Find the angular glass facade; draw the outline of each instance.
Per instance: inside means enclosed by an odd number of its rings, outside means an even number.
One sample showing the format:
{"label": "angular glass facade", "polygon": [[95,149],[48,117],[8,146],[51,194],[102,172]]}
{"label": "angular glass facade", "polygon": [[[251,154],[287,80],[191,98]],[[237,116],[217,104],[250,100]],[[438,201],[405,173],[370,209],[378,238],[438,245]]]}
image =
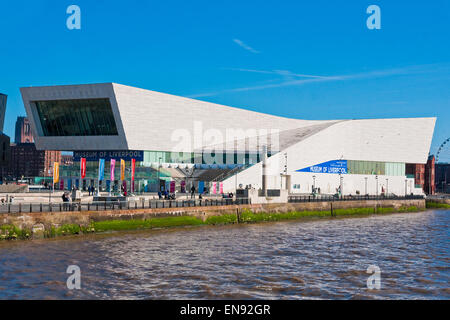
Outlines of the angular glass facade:
{"label": "angular glass facade", "polygon": [[[214,154],[187,152],[143,151],[142,161],[136,161],[135,181],[137,190],[148,192],[154,192],[158,190],[158,186],[164,181],[168,182],[174,180],[173,174],[176,170],[177,166],[166,166],[169,164],[189,164],[193,167],[196,165],[239,165],[239,171],[261,161],[261,154],[255,153],[220,153]],[[88,160],[86,164],[86,175],[85,179],[80,179],[80,161],[78,158],[73,164],[60,167],[60,176],[65,188],[70,189],[73,185],[85,191],[88,185],[97,185],[99,173],[99,160]],[[118,192],[120,182],[120,159],[117,157],[114,174],[114,181],[111,181],[111,160],[105,161],[104,174],[104,181],[99,182],[101,190],[108,191],[110,183],[114,192]],[[204,168],[197,168],[197,170],[216,170],[216,174],[212,173],[209,178],[217,176],[225,177],[224,174],[231,170],[237,170],[233,167],[219,167],[211,168],[207,166]],[[125,165],[126,169],[125,174],[125,179],[129,189],[131,182],[131,161],[126,160]],[[201,180],[207,183],[211,180]],[[185,181],[188,178],[180,178]],[[165,164],[165,167],[160,165]]]}
{"label": "angular glass facade", "polygon": [[172,163],[195,164],[225,164],[229,165],[238,164],[255,164],[261,161],[262,157],[260,153],[214,153],[209,154],[207,153],[175,152],[146,151],[145,151],[144,152],[144,166],[150,163]]}
{"label": "angular glass facade", "polygon": [[114,136],[118,134],[110,102],[106,97],[101,99],[87,99],[65,100],[39,101],[34,101],[44,136]]}
{"label": "angular glass facade", "polygon": [[362,161],[348,160],[348,174],[358,174],[377,175],[400,176],[405,176],[405,163],[376,162],[372,161]]}

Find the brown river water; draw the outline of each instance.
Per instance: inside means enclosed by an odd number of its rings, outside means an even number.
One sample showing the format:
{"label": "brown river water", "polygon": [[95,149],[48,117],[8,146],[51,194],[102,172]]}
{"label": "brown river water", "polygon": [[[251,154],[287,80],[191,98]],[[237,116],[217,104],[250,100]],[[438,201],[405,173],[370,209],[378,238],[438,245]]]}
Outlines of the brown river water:
{"label": "brown river water", "polygon": [[[205,227],[104,234],[60,239],[24,242],[0,242],[0,299],[387,299],[450,299],[450,260],[449,237],[450,211],[428,211],[419,213],[400,214],[355,218],[282,222],[216,227]],[[81,271],[81,290],[69,290],[65,282],[69,276],[66,272],[68,265],[78,265]],[[368,289],[366,283],[369,276],[367,269],[372,264],[381,269],[381,289]]]}

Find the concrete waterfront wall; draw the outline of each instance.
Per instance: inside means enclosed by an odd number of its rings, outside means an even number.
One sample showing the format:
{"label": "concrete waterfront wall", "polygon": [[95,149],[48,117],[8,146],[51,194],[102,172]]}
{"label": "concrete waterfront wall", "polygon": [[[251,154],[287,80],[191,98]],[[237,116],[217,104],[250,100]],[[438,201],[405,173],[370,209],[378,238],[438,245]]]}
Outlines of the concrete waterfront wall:
{"label": "concrete waterfront wall", "polygon": [[279,213],[297,211],[323,211],[330,210],[331,206],[335,209],[360,208],[390,208],[399,209],[403,207],[415,206],[419,209],[425,209],[425,199],[418,199],[416,200],[387,200],[379,201],[373,200],[325,202],[308,202],[302,203],[268,204],[235,205],[223,206],[201,207],[169,208],[98,211],[66,212],[14,213],[0,215],[0,225],[14,225],[21,229],[33,229],[36,225],[43,226],[46,230],[52,227],[58,227],[67,224],[73,224],[85,226],[89,225],[91,221],[147,219],[159,217],[182,216],[193,216],[205,220],[209,217],[236,213],[245,209],[248,209],[255,213]]}
{"label": "concrete waterfront wall", "polygon": [[450,198],[433,198],[435,197],[427,199],[427,202],[434,202],[439,203],[446,204],[450,205]]}

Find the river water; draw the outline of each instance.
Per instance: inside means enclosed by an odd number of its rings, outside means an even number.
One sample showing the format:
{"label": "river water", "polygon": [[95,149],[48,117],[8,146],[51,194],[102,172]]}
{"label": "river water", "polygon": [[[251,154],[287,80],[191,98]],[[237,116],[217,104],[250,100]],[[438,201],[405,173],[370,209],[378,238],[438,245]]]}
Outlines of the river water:
{"label": "river water", "polygon": [[[428,212],[354,218],[271,223],[234,226],[189,228],[121,233],[40,241],[0,243],[0,299],[375,299],[450,299],[450,267],[449,234],[450,211],[426,211]],[[78,265],[81,271],[81,290],[67,290],[66,281],[69,276],[66,272],[68,265]],[[367,289],[367,269],[372,264],[381,269],[381,289]]]}

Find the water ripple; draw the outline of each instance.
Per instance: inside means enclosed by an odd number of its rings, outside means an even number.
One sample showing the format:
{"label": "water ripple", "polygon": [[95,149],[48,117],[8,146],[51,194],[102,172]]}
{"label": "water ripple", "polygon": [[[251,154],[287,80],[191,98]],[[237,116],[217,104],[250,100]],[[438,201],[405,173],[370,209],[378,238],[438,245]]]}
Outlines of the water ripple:
{"label": "water ripple", "polygon": [[[293,299],[450,299],[449,211],[429,211],[423,213],[401,214],[360,218],[278,223],[123,233],[54,240],[0,244],[0,299]],[[81,268],[82,290],[71,291],[66,288],[67,265],[77,265]],[[365,272],[370,264],[381,268],[382,290],[369,290],[365,284],[369,275]]]}

